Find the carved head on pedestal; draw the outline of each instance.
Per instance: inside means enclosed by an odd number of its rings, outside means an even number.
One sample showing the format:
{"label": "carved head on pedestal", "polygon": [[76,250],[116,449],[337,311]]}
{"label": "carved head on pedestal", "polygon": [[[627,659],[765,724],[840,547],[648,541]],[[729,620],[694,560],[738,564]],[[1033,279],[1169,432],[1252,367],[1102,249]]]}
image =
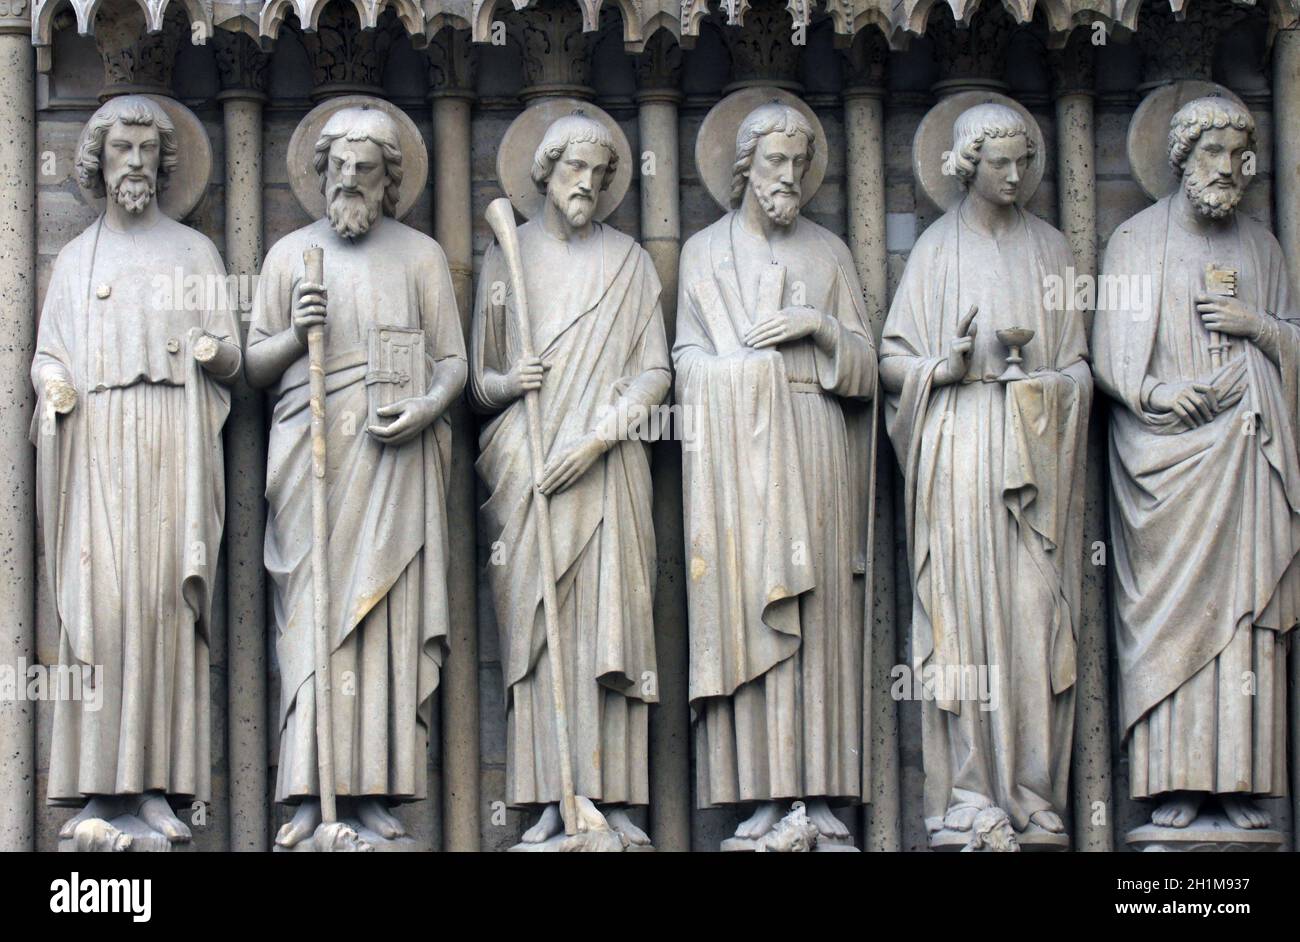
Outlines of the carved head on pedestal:
{"label": "carved head on pedestal", "polygon": [[1021,198],[1023,186],[1036,153],[1036,143],[1024,119],[1015,109],[999,103],[991,102],[971,107],[960,114],[953,126],[953,149],[944,155],[946,172],[958,178],[967,192],[996,206],[1012,206]]}
{"label": "carved head on pedestal", "polygon": [[110,99],[95,112],[83,133],[75,164],[75,171],[80,185],[95,197],[107,197],[111,203],[129,216],[139,216],[152,204],[155,196],[164,190],[178,165],[179,138],[172,120],[159,104],[146,96],[132,95]]}
{"label": "carved head on pedestal", "polygon": [[343,238],[354,239],[364,235],[381,215],[396,216],[403,176],[403,156],[397,123],[383,111],[365,106],[340,109],[327,120],[315,143],[313,166],[320,179],[320,189],[325,198],[325,214],[335,232]]}
{"label": "carved head on pedestal", "polygon": [[608,189],[618,169],[619,155],[613,136],[602,122],[587,116],[581,109],[550,123],[534,154],[531,177],[538,190],[546,194],[544,214],[564,221],[570,229],[580,230],[588,226],[595,216],[599,194]]}
{"label": "carved head on pedestal", "polygon": [[748,200],[754,201],[771,221],[781,226],[788,226],[795,221],[802,203],[802,187],[817,152],[817,135],[812,125],[796,108],[774,101],[755,108],[740,123],[736,136],[730,198],[731,208],[740,210]]}
{"label": "carved head on pedestal", "polygon": [[1209,96],[1189,101],[1177,111],[1170,122],[1169,141],[1169,162],[1182,181],[1182,192],[1199,214],[1212,219],[1223,219],[1233,212],[1243,195],[1250,178],[1246,161],[1253,159],[1255,124],[1250,112],[1242,105],[1228,98]]}

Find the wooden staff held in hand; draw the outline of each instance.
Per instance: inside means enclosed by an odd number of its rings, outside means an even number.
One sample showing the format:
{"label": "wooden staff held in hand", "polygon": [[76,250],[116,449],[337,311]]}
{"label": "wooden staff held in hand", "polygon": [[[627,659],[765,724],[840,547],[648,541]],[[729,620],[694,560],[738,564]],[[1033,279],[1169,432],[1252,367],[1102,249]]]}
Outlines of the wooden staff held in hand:
{"label": "wooden staff held in hand", "polygon": [[[569,744],[563,670],[564,659],[560,647],[556,578],[548,499],[541,489],[544,461],[539,397],[537,390],[528,390],[524,396],[529,436],[530,458],[534,486],[533,497],[536,512],[547,645],[553,667],[551,671],[553,704],[556,716],[556,734],[560,763],[562,794],[562,815],[567,836],[577,833],[575,790]],[[522,358],[531,360],[534,356],[517,229],[512,206],[508,198],[498,198],[489,205],[486,216],[504,255],[514,295]]]}

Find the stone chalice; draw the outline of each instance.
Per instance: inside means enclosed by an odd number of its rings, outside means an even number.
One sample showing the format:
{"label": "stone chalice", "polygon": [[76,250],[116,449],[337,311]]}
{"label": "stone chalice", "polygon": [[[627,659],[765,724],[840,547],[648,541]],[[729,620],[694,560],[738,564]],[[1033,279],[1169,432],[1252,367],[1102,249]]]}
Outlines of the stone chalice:
{"label": "stone chalice", "polygon": [[1007,366],[998,378],[999,382],[1006,383],[1022,379],[1027,379],[1028,375],[1021,366],[1023,358],[1021,354],[1022,348],[1030,342],[1035,335],[1035,331],[1031,328],[1021,327],[1011,327],[997,330],[996,335],[999,341],[1009,349],[1007,357]]}

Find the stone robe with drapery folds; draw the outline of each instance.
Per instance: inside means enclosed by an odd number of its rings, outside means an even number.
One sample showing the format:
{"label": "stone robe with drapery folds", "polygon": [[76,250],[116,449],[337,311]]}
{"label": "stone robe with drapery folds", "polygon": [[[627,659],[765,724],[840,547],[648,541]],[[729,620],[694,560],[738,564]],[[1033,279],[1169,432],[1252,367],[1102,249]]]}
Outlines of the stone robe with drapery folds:
{"label": "stone robe with drapery folds", "polygon": [[[658,702],[652,609],[656,555],[647,446],[622,436],[577,481],[549,497],[571,758],[576,794],[605,803],[648,804],[648,703]],[[521,356],[517,316],[504,257],[494,245],[484,260],[477,293],[472,344],[471,389],[480,408],[501,412],[482,428],[477,469],[490,495],[480,509],[482,536],[494,557],[486,569],[495,604],[507,708],[507,802],[517,806],[559,802],[561,786],[551,679],[557,660],[546,644],[540,560],[525,398],[501,404],[484,387],[484,370],[507,374]],[[561,242],[534,220],[518,228],[534,352],[549,367],[539,393],[543,462],[553,460],[599,425],[611,410],[659,404],[669,389],[669,364],[659,299],[661,287],[649,255],[629,237],[598,223],[587,239]]]}
{"label": "stone robe with drapery folds", "polygon": [[[820,797],[865,800],[870,783],[868,744],[864,741],[866,617],[864,585],[853,577],[865,570],[871,411],[850,403],[876,393],[876,358],[866,325],[863,298],[851,257],[843,241],[802,216],[792,232],[769,245],[730,213],[690,239],[682,251],[675,358],[678,403],[693,412],[697,439],[682,446],[690,629],[690,699],[695,712],[697,803],[702,807],[748,801]],[[759,318],[757,301],[760,273],[774,262],[786,269],[781,305],[805,302],[839,322],[834,354],[820,350],[811,337],[765,350],[744,346],[744,331]]]}
{"label": "stone robe with drapery folds", "polygon": [[[160,792],[207,801],[210,797],[209,653],[212,582],[219,554],[224,512],[222,427],[229,410],[229,391],[192,357],[193,342],[204,333],[237,345],[238,323],[221,293],[226,272],[214,245],[200,233],[163,216],[152,228],[132,234],[115,232],[102,217],[60,251],[44,303],[31,375],[39,395],[32,431],[38,454],[38,507],[48,576],[58,620],[60,665],[103,667],[99,702],[58,698],[55,707],[48,790],[50,803],[79,804],[88,796]],[[79,397],[72,413],[55,417],[44,399],[44,381],[53,373],[71,382]],[[172,288],[187,281],[203,288],[176,298]]]}
{"label": "stone robe with drapery folds", "polygon": [[[329,633],[336,789],[339,795],[414,800],[425,797],[431,698],[438,684],[448,631],[446,490],[450,464],[450,425],[442,416],[416,438],[397,446],[384,445],[367,433],[367,337],[372,325],[423,329],[428,383],[444,361],[466,357],[446,256],[433,239],[385,216],[361,240],[341,240],[324,219],[284,237],[268,254],[258,286],[249,338],[250,347],[292,326],[292,290],[303,277],[303,249],[323,245],[328,307],[326,333]],[[306,355],[287,368],[278,384],[268,445],[266,565],[273,581],[281,691],[277,801],[290,802],[319,794],[314,689],[310,412]]]}
{"label": "stone robe with drapery folds", "polygon": [[[1300,471],[1296,435],[1300,404],[1300,323],[1278,321],[1279,364],[1274,362],[1248,339],[1233,337],[1221,368],[1211,366],[1210,336],[1195,308],[1195,295],[1204,291],[1207,264],[1237,268],[1238,295],[1247,305],[1290,318],[1287,269],[1277,241],[1263,226],[1238,211],[1234,222],[1208,237],[1187,231],[1171,209],[1180,192],[1141,212],[1118,229],[1108,244],[1103,274],[1130,289],[1128,298],[1099,299],[1093,334],[1096,380],[1115,401],[1110,414],[1110,525],[1122,728],[1129,740],[1131,793],[1141,798],[1178,790],[1282,796],[1286,790],[1286,681],[1284,637],[1300,615]],[[1148,396],[1156,384],[1199,381],[1213,386],[1222,412],[1200,428],[1185,428],[1175,414],[1151,412]],[[1138,288],[1149,284],[1149,307]]]}
{"label": "stone robe with drapery folds", "polygon": [[[999,240],[979,232],[962,220],[961,202],[928,228],[915,244],[886,321],[881,357],[906,358],[905,387],[886,402],[886,422],[905,475],[906,520],[913,587],[912,673],[935,681],[921,690],[927,828],[936,831],[949,806],[1002,807],[1019,831],[1036,811],[1065,811],[1074,712],[1075,636],[1081,594],[1083,486],[1087,426],[1092,390],[1081,311],[1049,308],[1051,279],[1058,279],[1056,296],[1069,289],[1070,252],[1062,234],[1026,211]],[[974,303],[980,308],[968,373],[960,383],[936,386],[933,379],[957,334],[958,322]],[[1031,327],[1036,334],[1022,352],[1029,379],[1003,384],[995,381],[1006,365],[1006,349],[995,336],[998,328]]]}

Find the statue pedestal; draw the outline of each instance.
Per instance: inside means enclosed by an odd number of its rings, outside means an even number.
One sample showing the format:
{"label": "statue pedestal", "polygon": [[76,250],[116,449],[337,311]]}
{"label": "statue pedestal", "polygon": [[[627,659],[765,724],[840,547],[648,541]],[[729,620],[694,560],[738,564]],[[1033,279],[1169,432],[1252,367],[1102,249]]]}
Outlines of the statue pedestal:
{"label": "statue pedestal", "polygon": [[654,847],[627,843],[618,832],[612,829],[579,832],[572,836],[560,833],[541,843],[527,843],[521,842],[509,848],[509,852],[534,853],[561,852],[654,852]]}
{"label": "statue pedestal", "polygon": [[356,819],[341,819],[339,823],[351,829],[366,846],[354,846],[345,841],[338,842],[338,846],[330,847],[319,846],[323,831],[319,827],[312,838],[300,842],[292,848],[287,848],[277,845],[273,846],[273,852],[311,853],[316,852],[420,852],[420,847],[414,839],[408,836],[401,837],[394,840],[387,840],[372,830],[364,826]]}
{"label": "statue pedestal", "polygon": [[1224,815],[1216,813],[1201,815],[1186,828],[1161,827],[1150,823],[1134,829],[1127,834],[1126,842],[1132,850],[1144,852],[1270,852],[1280,850],[1284,840],[1282,833],[1274,829],[1245,829],[1236,827]]}
{"label": "statue pedestal", "polygon": [[[139,853],[162,852],[194,852],[194,846],[192,841],[173,844],[162,834],[154,830],[134,815],[122,814],[108,821],[97,818],[89,818],[79,823],[72,838],[60,838],[58,846],[59,852],[118,852]],[[123,846],[119,834],[128,837],[130,842]]]}
{"label": "statue pedestal", "polygon": [[[723,841],[720,846],[721,852],[758,852],[762,851],[779,852],[784,849],[766,846],[761,839],[757,840],[732,837]],[[808,852],[843,852],[860,853],[860,850],[849,841],[836,840],[819,836]]]}
{"label": "statue pedestal", "polygon": [[[1026,831],[1014,833],[1021,852],[1061,852],[1069,850],[1069,834],[1050,832],[1032,824]],[[961,852],[971,840],[972,832],[942,829],[931,834],[929,840],[930,850],[938,852]]]}

